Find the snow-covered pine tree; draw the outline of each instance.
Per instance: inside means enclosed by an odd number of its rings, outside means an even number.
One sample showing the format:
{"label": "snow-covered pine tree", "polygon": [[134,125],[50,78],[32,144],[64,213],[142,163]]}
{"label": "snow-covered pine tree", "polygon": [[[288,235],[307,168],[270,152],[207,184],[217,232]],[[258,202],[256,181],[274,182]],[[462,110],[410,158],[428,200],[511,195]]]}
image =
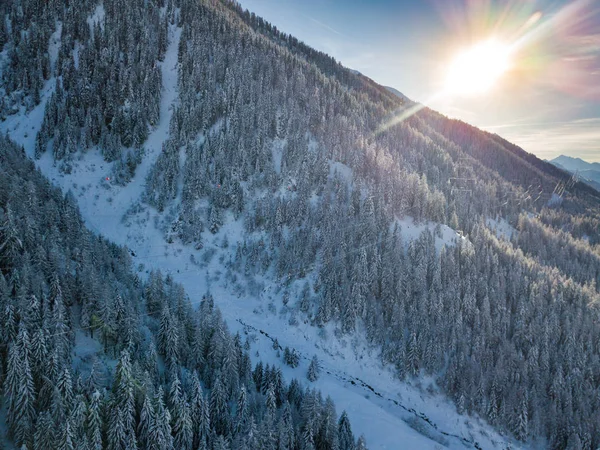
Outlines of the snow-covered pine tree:
{"label": "snow-covered pine tree", "polygon": [[313,382],[317,380],[319,378],[320,374],[320,364],[316,355],[314,355],[309,365],[307,373],[307,377],[309,381]]}

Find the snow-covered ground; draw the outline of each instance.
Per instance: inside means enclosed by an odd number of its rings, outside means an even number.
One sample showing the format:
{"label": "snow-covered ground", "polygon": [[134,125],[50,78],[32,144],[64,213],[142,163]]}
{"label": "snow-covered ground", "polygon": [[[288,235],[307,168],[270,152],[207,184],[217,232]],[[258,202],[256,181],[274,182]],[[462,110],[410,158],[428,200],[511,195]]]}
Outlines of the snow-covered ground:
{"label": "snow-covered ground", "polygon": [[519,232],[504,218],[499,217],[495,219],[489,218],[486,221],[486,223],[491,230],[495,231],[496,235],[499,239],[505,239],[510,241],[514,235]]}
{"label": "snow-covered ground", "polygon": [[401,219],[396,219],[395,223],[399,225],[403,241],[407,244],[411,241],[418,239],[426,229],[427,229],[433,233],[435,240],[435,248],[438,253],[441,251],[442,247],[454,245],[459,240],[467,240],[464,236],[446,225],[429,222],[416,223],[412,217],[408,216]]}
{"label": "snow-covered ground", "polygon": [[330,161],[329,167],[330,171],[329,177],[339,176],[342,181],[344,181],[350,185],[352,183],[353,177],[352,169],[346,165],[336,161]]}
{"label": "snow-covered ground", "polygon": [[93,29],[96,24],[103,24],[105,13],[104,5],[100,2],[96,7],[93,13],[87,20],[88,25],[89,25],[92,32],[93,34]]}
{"label": "snow-covered ground", "polygon": [[[388,368],[382,366],[377,351],[369,347],[359,330],[354,336],[337,336],[334,323],[322,329],[311,326],[301,315],[294,316],[293,303],[303,283],[297,282],[288,287],[290,294],[290,308],[283,307],[284,285],[269,277],[259,277],[250,282],[227,274],[226,262],[235,254],[236,245],[243,235],[243,225],[230,214],[225,215],[224,225],[216,235],[204,233],[205,247],[200,251],[176,242],[169,245],[156,227],[157,212],[143,205],[137,212],[127,212],[139,201],[147,175],[167,138],[173,105],[177,98],[177,52],[180,30],[173,27],[170,31],[170,43],[165,60],[161,65],[163,80],[160,122],[150,135],[146,146],[147,152],[132,181],[124,187],[115,185],[105,179],[112,175],[112,165],[102,160],[99,150],[90,150],[73,162],[71,174],[61,173],[48,152],[36,163],[44,174],[65,191],[71,190],[77,200],[86,224],[94,231],[131,250],[136,268],[144,275],[152,268],[167,273],[184,286],[193,304],[198,304],[202,295],[208,290],[212,292],[231,330],[248,336],[252,344],[251,353],[255,363],[259,360],[281,366],[287,379],[294,377],[309,383],[305,376],[309,359],[316,354],[322,366],[322,376],[313,384],[335,400],[339,412],[346,409],[356,435],[364,434],[371,449],[505,448],[515,444],[498,434],[478,418],[459,415],[453,405],[440,394],[432,380],[423,378],[407,383],[398,381]],[[29,156],[33,156],[35,136],[41,125],[45,103],[51,95],[55,80],[49,80],[43,90],[41,103],[28,114],[23,111],[0,124],[0,132],[6,132],[24,147]],[[285,366],[281,357],[273,347],[274,338],[281,345],[295,348],[302,356],[301,365],[295,369]],[[399,221],[405,242],[418,237],[425,227],[435,228],[436,224],[415,224],[409,217]],[[89,352],[101,349],[83,335],[78,335],[77,359],[89,358]],[[450,244],[461,237],[452,229],[441,225],[441,236],[436,237],[436,247]],[[349,181],[352,175],[348,168],[338,163],[332,163],[332,171]],[[229,245],[221,245],[226,235]],[[59,30],[53,45],[58,45]]]}

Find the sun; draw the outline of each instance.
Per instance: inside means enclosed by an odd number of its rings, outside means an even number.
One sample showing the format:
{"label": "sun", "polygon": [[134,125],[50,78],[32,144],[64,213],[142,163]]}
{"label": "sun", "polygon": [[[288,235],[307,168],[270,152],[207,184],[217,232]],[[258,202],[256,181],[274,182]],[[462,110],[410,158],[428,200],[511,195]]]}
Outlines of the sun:
{"label": "sun", "polygon": [[445,83],[445,90],[447,94],[468,96],[484,94],[494,87],[502,76],[509,70],[511,50],[509,46],[495,40],[491,39],[479,43],[458,54],[449,66]]}

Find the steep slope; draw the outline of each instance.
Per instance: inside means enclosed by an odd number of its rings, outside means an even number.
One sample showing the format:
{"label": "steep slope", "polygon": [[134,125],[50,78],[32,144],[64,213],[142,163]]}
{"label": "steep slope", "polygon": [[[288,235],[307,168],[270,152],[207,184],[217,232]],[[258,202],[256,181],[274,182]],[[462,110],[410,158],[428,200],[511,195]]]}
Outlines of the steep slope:
{"label": "steep slope", "polygon": [[[399,398],[392,374],[383,385],[381,375],[375,376],[368,364],[359,366],[342,362],[347,358],[357,358],[349,348],[339,347],[331,368],[336,370],[334,374],[325,373],[319,383],[336,393],[336,398],[352,409],[351,416],[358,419],[375,444],[375,448],[393,448],[397,442],[412,442],[417,448],[434,448],[436,441],[449,439],[452,446],[461,444],[462,440],[472,441],[476,439],[487,441],[493,434],[483,428],[484,435],[472,437],[470,429],[472,425],[470,420],[453,419],[450,424],[447,417],[453,417],[452,407],[438,398],[422,400],[422,395],[415,390],[403,388],[403,397]],[[185,283],[190,292],[200,294],[206,292],[206,285],[198,282],[206,277],[201,269],[190,270],[190,264],[185,262],[195,254],[198,260],[199,253],[180,246],[172,251],[162,252],[163,245],[158,244],[162,239],[150,220],[140,227],[129,225],[119,226],[128,199],[135,199],[144,180],[144,171],[137,169],[132,182],[123,187],[113,184],[115,163],[104,163],[93,148],[81,158],[71,161],[67,170],[64,165],[54,165],[51,153],[45,153],[37,164],[59,185],[74,192],[89,226],[132,248],[138,262],[162,268]],[[23,144],[30,155],[34,155],[35,139],[48,98],[53,94],[55,79],[50,79],[41,90],[42,103],[24,116],[12,115],[1,126]],[[176,67],[167,62],[174,54],[175,43],[172,39],[162,67],[164,82],[160,125],[168,119],[169,93],[174,91],[171,74]],[[292,345],[305,349],[305,356],[317,352],[325,361],[331,358],[327,344],[322,350],[313,347],[311,341],[317,339],[317,332],[292,330],[289,340]],[[246,318],[253,308],[252,304],[235,308],[229,302],[226,311],[230,313],[230,325],[242,327],[236,318]],[[254,346],[261,350],[261,355],[269,358],[271,343],[259,341]],[[387,399],[376,396],[372,399],[365,398],[366,393],[370,393],[374,385],[380,395],[388,390]],[[154,132],[147,145],[160,145],[163,134]],[[444,429],[460,431],[464,438],[451,436],[456,432],[446,431],[446,436],[435,429],[436,423]],[[279,330],[281,322],[269,318],[266,328]],[[55,38],[50,41],[51,49],[60,46],[61,41]],[[408,223],[402,224],[408,230],[425,228]],[[433,426],[421,417],[427,418],[425,412],[435,420]],[[283,335],[290,331],[286,328],[280,330],[280,337],[287,340]],[[309,342],[305,340],[306,332],[313,336]],[[337,170],[344,172],[344,165],[337,165]],[[410,412],[402,409],[406,401]],[[421,411],[418,416],[410,406]],[[420,433],[435,438],[431,440]],[[231,289],[223,291],[230,295]],[[378,364],[375,359],[369,364]],[[291,373],[299,375],[297,369]]]}
{"label": "steep slope", "polygon": [[[112,166],[103,162],[98,153],[91,151],[83,160],[71,162],[71,174],[65,174],[60,166],[54,166],[50,153],[45,154],[38,162],[43,171],[66,190],[73,190],[80,204],[87,224],[97,231],[110,237],[116,242],[126,244],[133,250],[134,261],[162,269],[183,283],[194,296],[206,293],[207,285],[198,281],[204,279],[204,270],[186,262],[200,253],[181,246],[163,251],[167,246],[157,244],[163,239],[150,222],[141,227],[120,225],[120,221],[130,201],[138,197],[144,180],[143,160],[131,182],[124,186],[108,184],[106,178],[112,175]],[[354,363],[350,365],[351,371],[348,375],[346,363],[340,366],[340,358],[355,358],[354,353],[342,348],[338,349],[337,361],[330,365],[325,363],[329,358],[328,353],[322,353],[306,340],[305,333],[294,333],[290,341],[293,346],[300,348],[306,357],[315,352],[322,354],[323,374],[317,385],[330,391],[350,412],[352,418],[360,421],[374,443],[374,448],[394,448],[397,442],[410,442],[416,448],[434,448],[437,441],[450,439],[456,445],[461,445],[462,438],[449,431],[459,425],[453,423],[448,429],[446,437],[413,411],[406,411],[399,406],[392,376],[388,376],[386,384],[376,384],[377,379],[366,364],[356,368]],[[169,117],[169,109],[175,85],[169,84],[175,65],[169,62],[175,54],[178,33],[175,28],[162,67],[164,84],[163,91],[161,121],[151,136],[156,136],[148,145],[160,145],[164,135],[159,132],[165,119]],[[36,118],[45,107],[43,103],[24,117],[12,116],[3,125],[23,144],[30,155],[34,153],[34,138],[36,130],[24,125],[31,124],[38,128],[42,120]],[[419,394],[408,389],[403,395],[414,399],[409,403],[430,415],[444,427],[452,410],[450,405],[443,402],[444,408],[431,408],[431,400],[424,402],[419,398]],[[219,300],[233,328],[242,331],[247,328],[236,319],[247,318],[256,303],[240,307],[232,303]],[[272,341],[258,341],[251,345],[272,363],[281,365],[281,359],[273,358]],[[278,322],[270,318],[264,323],[252,319],[251,323],[276,333],[283,342],[287,341]],[[367,386],[372,390],[374,385],[382,393],[389,391],[386,398],[365,399],[365,393],[371,393]],[[302,363],[300,368],[292,371],[284,369],[287,375],[300,377],[307,367]],[[52,79],[43,90],[41,99],[47,99],[52,91]],[[467,441],[474,439],[468,435],[468,421],[460,425]],[[435,440],[431,440],[409,427],[403,419],[428,436],[433,436]],[[213,282],[212,289],[220,293],[222,288]],[[406,228],[425,229],[407,222]],[[231,295],[231,289],[223,291],[224,299]],[[219,265],[213,264],[213,271]],[[363,380],[368,380],[368,386]]]}
{"label": "steep slope", "polygon": [[0,136],[0,323],[0,376],[6,409],[2,414],[2,442],[7,437],[19,448],[49,449],[56,448],[129,449],[133,448],[222,449],[295,448],[297,441],[320,448],[366,448],[363,437],[356,442],[345,412],[339,419],[329,396],[325,402],[317,390],[303,389],[296,380],[286,385],[280,369],[259,363],[254,371],[240,335],[231,336],[210,293],[192,303],[178,284],[154,271],[145,283],[132,272],[129,252],[93,235],[84,228],[73,198],[50,186],[16,144]]}
{"label": "steep slope", "polygon": [[[139,23],[116,19],[128,2],[107,2],[92,37],[82,31],[98,14],[94,4],[72,13],[55,12],[64,29],[79,29],[78,39],[60,40],[62,64],[49,63],[54,70],[40,89],[40,105],[22,87],[5,84],[20,112],[6,119],[1,128],[20,142],[57,185],[73,191],[88,225],[131,249],[136,264],[168,270],[193,295],[213,291],[231,328],[257,334],[252,349],[282,365],[267,335],[309,357],[316,353],[325,369],[321,380],[338,402],[353,406],[350,416],[372,442],[384,448],[410,436],[415,447],[478,445],[487,448],[510,440],[490,431],[478,418],[482,416],[503,433],[557,448],[598,446],[597,404],[598,372],[597,250],[589,245],[600,237],[597,194],[581,184],[569,185],[570,176],[499,138],[426,109],[387,128],[410,106],[388,91],[229,2],[179,1],[153,4],[132,13]],[[147,50],[142,40],[126,39],[125,29],[142,24],[165,36],[164,43]],[[516,228],[513,241],[497,240],[485,225],[495,218]],[[104,46],[107,64],[121,54],[132,55],[109,71],[93,71]],[[557,186],[566,186],[561,209],[544,208]],[[156,79],[159,72],[163,90],[152,81],[147,94],[139,88],[140,79]],[[101,87],[95,100],[82,96],[90,84]],[[395,378],[426,387],[421,401],[418,392]],[[435,395],[443,391],[466,417]],[[140,130],[135,114],[141,114],[149,126]],[[143,61],[149,73],[138,73],[134,68]],[[412,412],[424,412],[430,422]]]}

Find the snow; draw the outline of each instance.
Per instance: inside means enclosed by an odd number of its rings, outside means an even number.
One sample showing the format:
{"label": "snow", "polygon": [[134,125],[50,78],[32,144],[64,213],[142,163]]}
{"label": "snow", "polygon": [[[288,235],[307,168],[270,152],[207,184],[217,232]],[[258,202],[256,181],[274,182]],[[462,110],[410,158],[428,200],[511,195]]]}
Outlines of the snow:
{"label": "snow", "polygon": [[519,232],[504,218],[500,217],[495,219],[489,218],[486,221],[486,223],[490,229],[494,230],[496,235],[500,239],[511,240],[514,234]]}
{"label": "snow", "polygon": [[79,68],[79,54],[82,47],[82,45],[78,42],[76,42],[73,49],[72,56],[74,64],[75,69],[78,70]]}
{"label": "snow", "polygon": [[90,29],[92,36],[95,25],[99,23],[102,27],[104,21],[105,13],[104,5],[101,3],[96,6],[94,11],[90,17],[88,17],[87,22],[90,27]]}
{"label": "snow", "polygon": [[274,169],[277,174],[281,174],[281,166],[283,153],[283,149],[285,145],[286,140],[276,140],[272,146],[272,158],[274,166]]}
{"label": "snow", "polygon": [[[427,228],[435,237],[435,248],[438,253],[441,251],[442,247],[455,245],[459,239],[466,240],[460,233],[446,225],[427,221],[422,223],[415,223],[414,219],[409,216],[405,216],[404,218],[395,220],[394,224],[398,224],[400,228],[400,232],[403,242],[408,245],[410,242],[418,239]],[[439,232],[435,232],[437,228]]]}
{"label": "snow", "polygon": [[[339,413],[345,409],[350,417],[354,432],[365,435],[370,449],[397,449],[400,444],[405,448],[428,449],[440,448],[440,441],[450,448],[472,448],[473,444],[463,441],[477,442],[481,448],[496,448],[496,443],[505,441],[492,432],[487,431],[485,425],[478,419],[458,415],[454,406],[439,394],[428,394],[406,383],[400,383],[388,369],[382,367],[376,352],[370,352],[368,348],[359,346],[364,339],[354,339],[347,337],[340,340],[333,337],[332,325],[326,327],[327,332],[320,334],[318,329],[302,323],[297,327],[288,326],[276,316],[261,312],[252,317],[243,318],[254,323],[259,321],[264,324],[254,332],[249,326],[244,329],[259,340],[252,345],[252,354],[256,362],[259,358],[268,363],[282,365],[273,348],[271,338],[275,338],[282,347],[291,346],[299,350],[302,357],[300,366],[295,369],[285,366],[281,367],[286,378],[296,377],[305,382],[309,361],[313,354],[317,354],[321,365],[321,377],[313,385],[332,397]],[[433,440],[413,430],[408,424],[412,420],[419,424]],[[351,341],[358,342],[358,351],[353,350]],[[431,425],[421,418],[426,417],[437,426]],[[267,330],[270,338],[258,330]],[[441,431],[453,435],[447,437]],[[253,352],[258,349],[258,356]]]}
{"label": "snow", "polygon": [[562,203],[563,198],[557,194],[555,193],[553,193],[547,204],[547,205],[551,207],[556,206],[560,206]]}
{"label": "snow", "polygon": [[80,373],[84,372],[88,372],[92,365],[91,363],[96,356],[101,353],[103,349],[101,344],[97,340],[92,338],[80,330],[75,333],[75,338],[74,353],[72,365],[75,371]]}
{"label": "snow", "polygon": [[[81,211],[86,223],[91,229],[120,244],[126,245],[128,241],[121,227],[117,226],[127,211],[140,197],[144,190],[146,177],[161,151],[162,143],[167,139],[173,105],[177,97],[177,50],[181,29],[171,28],[170,43],[165,59],[161,64],[163,83],[163,94],[161,98],[161,110],[159,124],[151,132],[146,146],[143,160],[137,167],[135,177],[125,186],[119,186],[105,180],[113,175],[113,164],[105,162],[99,149],[95,148],[79,155],[79,159],[73,161],[71,174],[66,174],[60,171],[50,152],[44,153],[37,163],[44,174],[65,191],[72,190],[78,201]],[[32,158],[34,150],[34,139],[43,118],[45,101],[50,94],[52,87],[48,87],[48,92],[44,92],[42,102],[23,121],[14,116],[0,125],[0,129],[6,129],[12,138],[23,144],[28,155]],[[32,123],[30,135],[25,138],[21,123]],[[162,241],[162,237],[158,232],[148,237],[157,242]],[[10,122],[17,122],[16,126],[12,127]],[[52,80],[47,83],[53,86]]]}
{"label": "snow", "polygon": [[336,174],[343,180],[347,182],[350,187],[353,179],[353,172],[351,168],[346,165],[336,161],[329,161],[329,177],[333,180]]}
{"label": "snow", "polygon": [[62,23],[58,21],[57,26],[55,31],[51,36],[49,40],[49,53],[48,51],[49,56],[51,69],[51,73],[54,73],[56,62],[58,58],[58,54],[59,52],[61,39],[62,29]]}
{"label": "snow", "polygon": [[[25,108],[21,107],[20,112],[6,118],[5,122],[0,122],[0,132],[7,134],[15,141],[22,145],[29,157],[33,157],[34,153],[35,138],[41,127],[46,103],[51,96],[55,87],[56,79],[52,76],[44,85],[40,94],[40,103],[28,113],[25,113]],[[57,28],[50,38],[48,51],[51,67],[54,69],[61,43],[62,22],[57,22]]]}
{"label": "snow", "polygon": [[[199,251],[176,241],[169,245],[156,225],[163,218],[156,211],[140,203],[147,176],[167,138],[173,106],[177,98],[177,51],[181,30],[172,26],[170,30],[170,44],[161,67],[163,78],[160,121],[147,140],[146,153],[131,182],[122,187],[104,179],[112,174],[112,164],[105,162],[97,148],[79,155],[70,174],[61,173],[48,151],[36,163],[45,175],[65,191],[71,190],[78,202],[84,220],[91,229],[117,243],[129,247],[136,256],[131,257],[143,276],[151,269],[159,269],[184,286],[193,305],[198,305],[203,294],[210,290],[231,330],[248,336],[252,342],[251,354],[255,363],[259,360],[280,366],[288,381],[294,376],[307,386],[306,372],[310,358],[316,354],[322,367],[321,376],[312,386],[320,389],[335,401],[338,413],[346,409],[356,435],[364,434],[370,449],[394,449],[404,447],[413,449],[472,448],[477,444],[482,449],[505,448],[513,441],[501,436],[478,418],[459,415],[454,405],[441,394],[431,379],[420,378],[411,382],[400,382],[388,367],[383,367],[377,350],[370,347],[360,329],[354,336],[338,336],[333,322],[321,329],[310,325],[293,307],[305,280],[294,281],[289,287],[290,303],[286,308],[282,300],[286,287],[268,274],[250,279],[229,273],[225,264],[233,255],[244,234],[243,220],[235,220],[230,212],[225,214],[223,226],[217,234],[204,233],[205,248]],[[51,94],[55,81],[49,80],[43,90],[41,103],[28,114],[23,111],[0,124],[0,129],[23,146],[29,156],[33,156],[35,137],[43,117],[45,103]],[[97,342],[78,332],[74,365],[82,371],[100,350]],[[427,222],[416,224],[411,217],[396,220],[401,227],[405,242],[415,239],[427,228],[435,231],[437,224]],[[302,356],[300,367],[293,369],[285,365],[272,346],[274,337],[283,346],[295,348]],[[440,225],[435,242],[438,249],[464,238],[447,226]],[[330,162],[330,169],[348,182],[352,182],[352,171],[342,163]],[[230,243],[226,248],[222,245],[225,235]]]}

